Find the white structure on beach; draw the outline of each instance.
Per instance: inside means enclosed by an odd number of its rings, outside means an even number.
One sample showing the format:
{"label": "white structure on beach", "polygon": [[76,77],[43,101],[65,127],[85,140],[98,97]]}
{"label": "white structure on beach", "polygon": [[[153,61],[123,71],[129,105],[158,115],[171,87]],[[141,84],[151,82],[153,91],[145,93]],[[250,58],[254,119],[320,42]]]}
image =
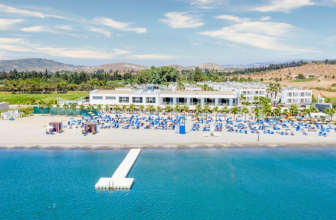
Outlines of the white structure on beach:
{"label": "white structure on beach", "polygon": [[119,105],[128,105],[132,104],[137,105],[151,105],[155,106],[178,105],[187,105],[191,107],[190,109],[200,103],[203,106],[207,104],[210,106],[235,106],[238,101],[238,95],[236,92],[228,91],[173,91],[161,89],[156,85],[148,85],[144,88],[129,89],[119,90],[95,90],[90,93],[90,105],[107,105],[112,106],[116,104]]}
{"label": "white structure on beach", "polygon": [[[145,105],[161,106],[163,107],[167,105],[185,105],[189,106],[190,110],[193,110],[197,104],[213,106],[235,106],[239,103],[246,101],[252,102],[261,98],[259,97],[266,97],[271,98],[271,102],[276,101],[286,105],[296,104],[299,105],[310,105],[312,101],[312,90],[306,90],[301,88],[283,87],[281,92],[280,92],[273,98],[274,94],[267,94],[267,84],[256,82],[251,83],[225,82],[218,83],[214,82],[202,82],[197,85],[199,86],[185,84],[185,88],[184,91],[177,91],[178,86],[175,84],[167,86],[151,85],[142,85],[131,88],[131,86],[126,86],[125,88],[113,90],[94,90],[90,92],[90,105],[108,105],[112,107],[114,105],[128,105],[132,104],[137,105]],[[215,91],[201,91],[200,87],[206,85],[210,87]]]}

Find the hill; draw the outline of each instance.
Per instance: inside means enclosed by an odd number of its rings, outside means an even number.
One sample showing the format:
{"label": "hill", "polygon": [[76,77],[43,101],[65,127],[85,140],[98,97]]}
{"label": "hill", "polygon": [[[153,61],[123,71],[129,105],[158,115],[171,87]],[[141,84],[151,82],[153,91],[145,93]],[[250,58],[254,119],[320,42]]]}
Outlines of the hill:
{"label": "hill", "polygon": [[0,71],[9,71],[15,69],[18,71],[34,71],[32,70],[39,71],[43,71],[47,70],[52,72],[62,70],[73,70],[78,67],[73,65],[63,64],[65,63],[57,62],[52,60],[36,58],[32,58],[28,59],[8,60],[0,60]]}
{"label": "hill", "polygon": [[115,71],[118,70],[121,72],[128,71],[140,71],[146,69],[148,69],[148,67],[136,64],[130,63],[113,63],[109,64],[105,64],[93,67],[89,67],[82,69],[88,72],[93,72],[104,69],[103,70],[107,72],[108,72],[111,70]]}
{"label": "hill", "polygon": [[224,71],[224,68],[219,65],[215,63],[203,63],[198,66],[200,69],[213,69],[221,71]]}
{"label": "hill", "polygon": [[171,64],[173,65],[169,65],[169,67],[172,67],[181,72],[183,70],[191,70],[195,69],[195,66],[190,66],[186,67],[176,64]]}

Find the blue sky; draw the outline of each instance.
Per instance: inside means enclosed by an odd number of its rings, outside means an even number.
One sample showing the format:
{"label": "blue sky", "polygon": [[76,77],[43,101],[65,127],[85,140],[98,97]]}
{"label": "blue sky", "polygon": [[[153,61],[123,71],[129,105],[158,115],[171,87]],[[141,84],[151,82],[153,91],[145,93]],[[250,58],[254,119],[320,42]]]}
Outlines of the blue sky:
{"label": "blue sky", "polygon": [[28,1],[20,0],[2,0],[0,4],[0,50],[2,59],[11,59],[39,57],[77,65],[95,65],[118,62],[130,62],[145,65],[161,65],[178,64],[186,66],[195,65],[206,62],[214,62],[220,64],[240,64],[258,62],[287,61],[297,59],[336,59],[336,0],[191,0],[126,0],[120,1],[92,0],[56,0],[32,0]]}

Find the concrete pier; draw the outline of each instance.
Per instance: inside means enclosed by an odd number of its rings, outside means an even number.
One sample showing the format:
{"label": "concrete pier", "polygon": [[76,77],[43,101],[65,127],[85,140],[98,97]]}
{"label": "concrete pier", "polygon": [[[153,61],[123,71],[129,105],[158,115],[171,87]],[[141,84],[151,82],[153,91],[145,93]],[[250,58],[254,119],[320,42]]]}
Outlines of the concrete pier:
{"label": "concrete pier", "polygon": [[130,189],[133,183],[134,179],[135,178],[126,178],[129,172],[136,160],[141,151],[141,149],[131,149],[125,158],[119,166],[111,178],[100,178],[100,179],[95,186],[96,189]]}

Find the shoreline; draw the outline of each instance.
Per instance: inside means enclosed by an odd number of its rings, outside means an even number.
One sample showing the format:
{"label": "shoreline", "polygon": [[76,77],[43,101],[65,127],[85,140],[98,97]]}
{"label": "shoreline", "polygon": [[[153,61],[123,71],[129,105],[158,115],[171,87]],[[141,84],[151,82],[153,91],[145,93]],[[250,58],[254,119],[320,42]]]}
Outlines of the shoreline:
{"label": "shoreline", "polygon": [[36,144],[16,145],[17,144],[0,145],[0,150],[11,149],[24,149],[31,150],[35,149],[50,150],[110,150],[125,150],[134,148],[135,149],[195,149],[228,148],[308,148],[332,148],[336,147],[336,143],[295,143],[291,144],[287,143],[242,143],[212,144],[206,143],[178,144],[113,144],[115,145],[101,144],[92,145],[84,144],[54,144]]}

